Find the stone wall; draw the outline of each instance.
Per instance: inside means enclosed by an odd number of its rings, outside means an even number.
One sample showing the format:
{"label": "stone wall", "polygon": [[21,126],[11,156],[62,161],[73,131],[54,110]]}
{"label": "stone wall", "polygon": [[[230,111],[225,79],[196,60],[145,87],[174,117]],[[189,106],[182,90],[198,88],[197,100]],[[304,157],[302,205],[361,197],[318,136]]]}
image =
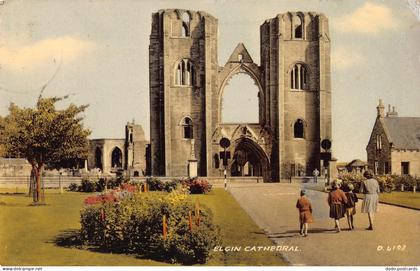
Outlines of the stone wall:
{"label": "stone wall", "polygon": [[[259,119],[258,128],[252,128],[259,134],[249,137],[246,133],[240,136],[249,139],[247,148],[257,150],[259,156],[269,161],[268,172],[264,172],[264,179],[274,181],[290,177],[290,165],[301,165],[309,176],[315,167],[320,169],[319,153],[321,139],[331,139],[330,43],[327,17],[321,14],[311,12],[299,13],[285,13],[268,20],[260,27],[261,47],[261,67],[254,63],[242,42],[236,47],[225,66],[219,67],[217,57],[217,19],[204,12],[167,9],[153,14],[149,48],[151,153],[152,176],[187,176],[188,161],[193,155],[198,159],[198,176],[220,176],[220,169],[215,167],[214,158],[222,150],[218,145],[224,129],[221,118],[223,91],[227,81],[236,73],[245,72],[254,80],[259,89]],[[191,84],[177,84],[178,76],[177,67],[185,59],[195,67]],[[291,71],[295,65],[305,66],[305,89],[291,89]],[[192,119],[194,140],[184,137],[184,118]],[[299,119],[304,121],[304,138],[294,138],[294,123]],[[301,37],[296,36],[297,17],[301,22]],[[232,141],[238,138],[227,137]]]}

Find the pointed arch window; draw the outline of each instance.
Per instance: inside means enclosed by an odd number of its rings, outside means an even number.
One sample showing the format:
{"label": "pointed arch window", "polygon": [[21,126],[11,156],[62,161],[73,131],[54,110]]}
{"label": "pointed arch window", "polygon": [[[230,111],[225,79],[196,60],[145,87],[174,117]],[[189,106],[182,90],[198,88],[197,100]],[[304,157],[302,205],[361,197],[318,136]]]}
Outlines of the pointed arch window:
{"label": "pointed arch window", "polygon": [[181,37],[189,37],[190,35],[190,19],[191,19],[189,14],[187,13],[189,12],[183,12],[181,18],[182,22],[181,33]]}
{"label": "pointed arch window", "polygon": [[192,121],[189,117],[185,117],[182,122],[183,130],[183,137],[186,139],[193,139],[193,125]]}
{"label": "pointed arch window", "polygon": [[304,121],[302,119],[298,119],[294,124],[294,138],[304,138]]}
{"label": "pointed arch window", "polygon": [[95,151],[95,168],[98,168],[102,170],[102,151],[98,146]]}
{"label": "pointed arch window", "polygon": [[117,147],[116,146],[112,152],[111,159],[111,167],[114,168],[121,168],[122,166],[122,151]]}
{"label": "pointed arch window", "polygon": [[293,22],[294,38],[297,39],[303,39],[303,25],[302,18],[298,15],[294,17]]}
{"label": "pointed arch window", "polygon": [[300,90],[304,90],[308,89],[308,73],[306,68],[304,64],[298,63],[293,66],[293,67],[290,72],[290,85],[291,89]]}
{"label": "pointed arch window", "polygon": [[194,71],[193,65],[189,59],[182,59],[177,65],[175,79],[175,84],[181,86],[189,86],[193,85]]}

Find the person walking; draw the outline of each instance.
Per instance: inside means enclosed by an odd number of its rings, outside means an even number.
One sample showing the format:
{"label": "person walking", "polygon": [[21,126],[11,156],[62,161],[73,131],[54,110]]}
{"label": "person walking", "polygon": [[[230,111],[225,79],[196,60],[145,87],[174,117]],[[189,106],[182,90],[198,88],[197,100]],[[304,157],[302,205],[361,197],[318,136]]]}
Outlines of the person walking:
{"label": "person walking", "polygon": [[316,167],[313,171],[314,182],[317,183],[318,181],[318,177],[320,173]]}
{"label": "person walking", "polygon": [[360,192],[364,194],[364,198],[361,209],[361,213],[367,213],[369,220],[369,226],[366,230],[373,230],[373,223],[374,215],[377,211],[378,207],[380,188],[377,180],[373,178],[373,174],[371,170],[366,170],[363,175],[366,179],[361,183],[361,187]]}
{"label": "person walking", "polygon": [[333,218],[335,222],[335,229],[337,233],[341,231],[339,221],[339,219],[344,217],[345,209],[344,204],[346,204],[348,200],[344,192],[340,189],[340,185],[337,182],[337,180],[334,180],[332,184],[332,191],[329,192],[328,199],[328,203],[330,207],[330,218]]}
{"label": "person walking", "polygon": [[306,192],[305,190],[301,190],[300,195],[298,199],[296,204],[296,208],[298,208],[299,212],[300,230],[300,234],[305,237],[309,236],[308,235],[308,223],[312,223],[313,221],[312,211],[312,207],[311,203],[307,197],[305,196]]}
{"label": "person walking", "polygon": [[349,190],[349,191],[345,193],[345,194],[347,198],[346,211],[347,221],[349,226],[349,230],[354,230],[354,219],[353,217],[356,213],[356,204],[358,201],[357,195],[354,193],[353,192],[354,188],[353,184],[348,184],[347,186]]}

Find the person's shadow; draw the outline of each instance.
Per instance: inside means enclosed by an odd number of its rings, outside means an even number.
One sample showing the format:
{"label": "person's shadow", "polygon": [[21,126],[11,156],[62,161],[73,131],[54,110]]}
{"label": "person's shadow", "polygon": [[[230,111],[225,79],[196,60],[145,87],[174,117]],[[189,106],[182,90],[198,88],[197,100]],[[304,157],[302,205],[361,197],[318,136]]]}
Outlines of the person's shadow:
{"label": "person's shadow", "polygon": [[[289,231],[280,232],[276,232],[268,234],[268,237],[271,238],[289,238],[296,237],[300,236],[300,231],[298,230],[287,230]],[[315,228],[309,228],[308,230],[308,234],[313,234],[330,233],[334,233],[336,232],[335,229]]]}

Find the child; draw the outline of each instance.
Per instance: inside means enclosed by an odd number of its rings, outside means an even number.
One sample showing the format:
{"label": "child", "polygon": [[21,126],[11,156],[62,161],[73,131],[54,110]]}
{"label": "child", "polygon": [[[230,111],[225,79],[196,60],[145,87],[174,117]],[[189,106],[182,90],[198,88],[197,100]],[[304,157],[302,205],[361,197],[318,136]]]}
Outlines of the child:
{"label": "child", "polygon": [[356,204],[358,201],[358,199],[355,193],[353,193],[354,188],[353,184],[348,184],[347,186],[349,190],[349,191],[345,193],[348,200],[346,206],[346,214],[349,227],[349,230],[354,230],[354,219],[353,217],[356,213]]}
{"label": "child", "polygon": [[335,222],[335,229],[337,233],[341,231],[339,223],[339,219],[343,217],[344,217],[345,209],[345,204],[347,204],[347,198],[344,192],[340,189],[340,185],[338,184],[337,180],[333,180],[332,186],[333,190],[330,191],[328,197],[328,203],[330,207],[330,218],[333,218]]}
{"label": "child", "polygon": [[308,235],[308,223],[312,223],[313,222],[312,211],[312,207],[310,202],[308,198],[305,196],[306,192],[305,190],[301,190],[300,194],[301,196],[297,201],[296,206],[299,210],[300,230],[300,234],[305,237],[309,236]]}

